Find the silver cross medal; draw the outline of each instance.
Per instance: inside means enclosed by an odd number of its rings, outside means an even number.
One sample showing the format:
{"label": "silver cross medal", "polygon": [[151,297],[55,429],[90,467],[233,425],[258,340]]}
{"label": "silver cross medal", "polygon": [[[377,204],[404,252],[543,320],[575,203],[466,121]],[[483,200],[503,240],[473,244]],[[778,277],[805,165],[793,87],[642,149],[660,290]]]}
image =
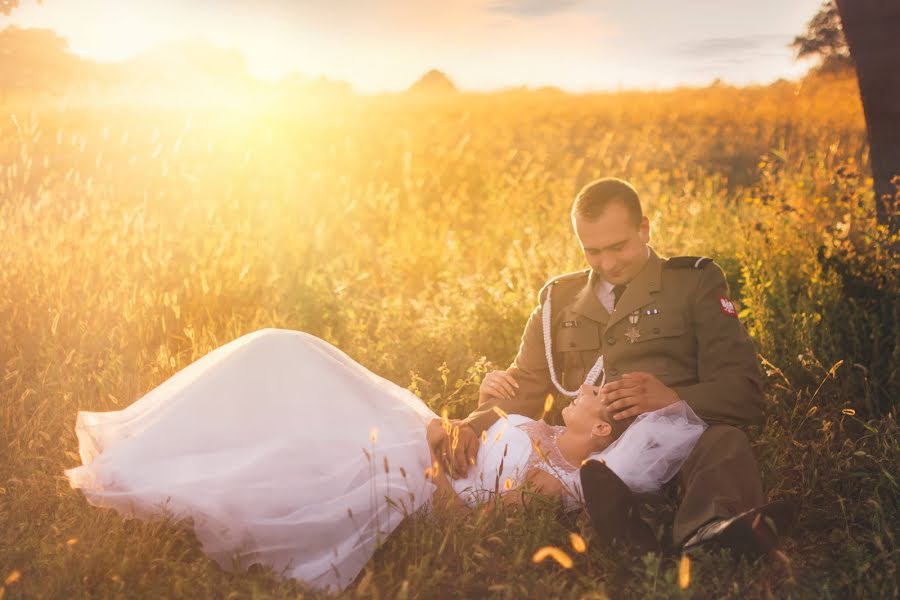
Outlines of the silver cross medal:
{"label": "silver cross medal", "polygon": [[641,335],[636,326],[637,323],[640,317],[640,310],[634,310],[628,317],[630,325],[625,334],[626,337],[630,343],[635,343],[639,339]]}

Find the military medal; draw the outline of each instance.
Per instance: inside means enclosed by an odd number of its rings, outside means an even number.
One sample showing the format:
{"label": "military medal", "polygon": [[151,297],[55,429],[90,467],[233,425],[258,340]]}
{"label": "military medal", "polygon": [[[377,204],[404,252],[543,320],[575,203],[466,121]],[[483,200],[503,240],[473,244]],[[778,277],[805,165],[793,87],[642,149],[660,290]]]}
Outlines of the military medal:
{"label": "military medal", "polygon": [[640,310],[636,310],[628,316],[630,325],[625,334],[626,337],[630,343],[635,343],[639,339],[641,335],[636,325],[640,317]]}

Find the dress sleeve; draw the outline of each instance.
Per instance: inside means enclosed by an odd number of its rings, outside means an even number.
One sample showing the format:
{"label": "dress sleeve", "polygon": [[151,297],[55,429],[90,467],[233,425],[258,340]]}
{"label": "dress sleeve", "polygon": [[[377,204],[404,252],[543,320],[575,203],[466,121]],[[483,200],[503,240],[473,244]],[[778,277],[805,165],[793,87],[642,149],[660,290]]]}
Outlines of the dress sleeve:
{"label": "dress sleeve", "polygon": [[660,409],[639,415],[623,434],[606,449],[589,457],[603,462],[635,493],[651,493],[659,491],[663,485],[675,476],[689,456],[699,438],[707,427],[706,423],[696,415],[686,403],[681,401]]}

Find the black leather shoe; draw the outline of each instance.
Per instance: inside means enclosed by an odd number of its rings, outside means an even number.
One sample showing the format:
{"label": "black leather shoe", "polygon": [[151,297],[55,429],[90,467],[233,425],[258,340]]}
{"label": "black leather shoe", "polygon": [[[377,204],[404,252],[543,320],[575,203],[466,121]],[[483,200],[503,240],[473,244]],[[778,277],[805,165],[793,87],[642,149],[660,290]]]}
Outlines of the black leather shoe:
{"label": "black leather shoe", "polygon": [[595,530],[603,544],[622,544],[631,547],[639,553],[660,552],[659,542],[649,525],[641,519],[636,501],[631,491],[623,481],[603,463],[595,460],[589,460],[580,468],[580,478],[585,501],[585,507],[590,517]]}
{"label": "black leather shoe", "polygon": [[778,537],[788,532],[796,520],[799,511],[797,505],[788,500],[779,500],[749,510],[734,517],[713,520],[700,527],[683,545],[683,550],[689,554],[698,549],[729,548],[736,560],[744,556],[753,559],[767,554],[777,545]]}

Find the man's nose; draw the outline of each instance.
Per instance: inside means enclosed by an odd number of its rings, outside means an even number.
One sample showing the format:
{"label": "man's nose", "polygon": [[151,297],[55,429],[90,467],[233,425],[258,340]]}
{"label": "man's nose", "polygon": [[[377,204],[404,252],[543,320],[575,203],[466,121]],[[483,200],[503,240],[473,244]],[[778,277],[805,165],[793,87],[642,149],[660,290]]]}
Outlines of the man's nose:
{"label": "man's nose", "polygon": [[616,264],[616,262],[614,258],[610,256],[606,256],[601,259],[601,267],[605,274],[606,273],[613,271]]}

